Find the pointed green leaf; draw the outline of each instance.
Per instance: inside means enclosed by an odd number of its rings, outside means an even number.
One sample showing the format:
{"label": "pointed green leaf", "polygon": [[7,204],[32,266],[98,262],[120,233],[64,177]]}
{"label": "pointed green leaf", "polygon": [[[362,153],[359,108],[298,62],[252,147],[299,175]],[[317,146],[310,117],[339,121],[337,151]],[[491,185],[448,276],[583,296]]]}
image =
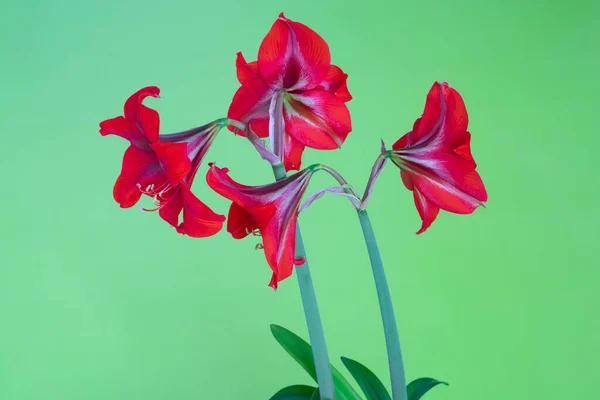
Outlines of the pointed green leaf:
{"label": "pointed green leaf", "polygon": [[[278,325],[271,325],[272,334],[279,343],[302,367],[316,382],[317,380],[311,345],[290,331]],[[361,400],[360,396],[338,370],[331,366],[336,396],[336,400]]]}
{"label": "pointed green leaf", "polygon": [[312,400],[314,392],[319,390],[315,387],[304,385],[294,385],[283,388],[270,398],[270,400]]}
{"label": "pointed green leaf", "polygon": [[444,382],[431,378],[420,378],[415,380],[408,384],[407,389],[408,396],[408,400],[419,400],[426,393],[431,389],[437,385],[442,384],[448,386],[448,383]]}
{"label": "pointed green leaf", "polygon": [[368,400],[391,400],[391,398],[385,387],[375,374],[362,364],[349,358],[341,357],[342,361],[348,370],[362,389]]}
{"label": "pointed green leaf", "polygon": [[278,325],[271,325],[271,330],[273,335],[278,342],[295,361],[310,375],[313,380],[317,380],[311,346],[306,342],[290,331]]}
{"label": "pointed green leaf", "polygon": [[320,393],[318,387],[314,392],[310,399],[311,400],[320,400]]}

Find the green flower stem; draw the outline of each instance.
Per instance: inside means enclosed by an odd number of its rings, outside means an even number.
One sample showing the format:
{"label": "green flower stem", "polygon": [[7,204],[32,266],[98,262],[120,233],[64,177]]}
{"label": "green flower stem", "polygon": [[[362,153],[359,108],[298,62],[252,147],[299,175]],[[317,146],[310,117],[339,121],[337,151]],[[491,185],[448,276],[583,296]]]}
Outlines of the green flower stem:
{"label": "green flower stem", "polygon": [[[296,244],[295,257],[299,259],[304,257],[305,263],[295,268],[300,290],[309,337],[313,352],[313,357],[315,365],[320,395],[320,400],[335,400],[335,393],[332,375],[324,333],[319,311],[318,304],[304,247],[299,225],[297,223],[296,232]],[[280,164],[272,168],[277,181],[286,177],[285,167]]]}
{"label": "green flower stem", "polygon": [[392,396],[394,400],[407,400],[406,381],[403,363],[399,336],[389,289],[383,265],[372,226],[366,210],[359,210],[358,215],[363,232],[369,255],[376,287],[384,329],[389,365],[392,387]]}

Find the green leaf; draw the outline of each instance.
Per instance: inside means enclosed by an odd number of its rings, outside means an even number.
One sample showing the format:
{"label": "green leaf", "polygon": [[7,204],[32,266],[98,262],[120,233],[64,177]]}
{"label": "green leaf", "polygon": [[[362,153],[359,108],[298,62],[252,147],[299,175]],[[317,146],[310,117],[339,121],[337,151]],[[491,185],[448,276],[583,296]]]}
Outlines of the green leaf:
{"label": "green leaf", "polygon": [[270,398],[270,400],[311,400],[316,390],[318,393],[318,389],[314,387],[305,385],[294,385],[283,388]]}
{"label": "green leaf", "polygon": [[[317,380],[311,345],[290,331],[278,325],[271,325],[272,334],[279,343],[302,367],[316,382]],[[354,390],[350,384],[341,374],[338,370],[331,366],[336,396],[336,400],[361,400],[360,395]]]}
{"label": "green leaf", "polygon": [[362,389],[368,400],[392,400],[384,385],[375,374],[362,364],[349,358],[341,357],[342,361],[348,370]]}
{"label": "green leaf", "polygon": [[310,400],[320,400],[320,393],[318,387],[314,392],[312,396],[311,395]]}
{"label": "green leaf", "polygon": [[420,378],[415,380],[408,384],[407,389],[408,396],[408,400],[419,400],[426,393],[431,389],[437,385],[442,384],[448,387],[448,383],[444,382],[431,378]]}

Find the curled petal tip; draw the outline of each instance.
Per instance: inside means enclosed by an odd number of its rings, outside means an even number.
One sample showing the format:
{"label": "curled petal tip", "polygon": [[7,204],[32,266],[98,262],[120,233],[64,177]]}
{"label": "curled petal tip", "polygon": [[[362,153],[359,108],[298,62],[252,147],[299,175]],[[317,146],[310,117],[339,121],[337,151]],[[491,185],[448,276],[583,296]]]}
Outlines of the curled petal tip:
{"label": "curled petal tip", "polygon": [[424,233],[424,232],[428,230],[433,222],[432,220],[431,222],[423,223],[421,227],[416,233],[416,235],[420,235]]}
{"label": "curled petal tip", "polygon": [[294,258],[294,265],[299,266],[304,264],[305,262],[305,258],[303,257],[299,258]]}
{"label": "curled petal tip", "polygon": [[268,285],[270,287],[274,289],[274,291],[276,291],[278,287],[277,278],[276,274],[273,274],[271,280]]}
{"label": "curled petal tip", "polygon": [[278,17],[278,19],[286,20],[287,19],[284,14],[284,12],[281,12]]}
{"label": "curled petal tip", "polygon": [[155,98],[160,98],[160,88],[157,86],[150,86],[145,89],[149,95]]}

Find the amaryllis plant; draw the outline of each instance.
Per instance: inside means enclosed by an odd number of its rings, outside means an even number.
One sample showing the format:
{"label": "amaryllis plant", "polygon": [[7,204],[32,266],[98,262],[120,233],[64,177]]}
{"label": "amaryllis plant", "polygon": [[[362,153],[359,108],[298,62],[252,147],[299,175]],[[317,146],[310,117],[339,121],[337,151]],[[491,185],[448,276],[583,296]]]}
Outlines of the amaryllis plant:
{"label": "amaryllis plant", "polygon": [[[125,101],[123,115],[100,122],[100,134],[120,136],[129,142],[113,192],[114,199],[123,208],[133,207],[144,195],[150,198],[154,206],[143,211],[154,211],[180,234],[201,238],[219,234],[225,222],[227,231],[235,240],[254,235],[259,242],[255,248],[262,249],[271,272],[268,285],[275,289],[295,272],[298,278],[309,336],[310,344],[284,328],[274,325],[270,328],[276,339],[305,369],[316,381],[317,386],[293,385],[277,391],[270,399],[359,399],[363,398],[330,363],[316,297],[298,223],[301,212],[327,192],[347,198],[356,210],[365,239],[378,295],[388,356],[392,395],[368,368],[356,361],[342,357],[343,362],[367,399],[415,400],[442,382],[429,378],[419,378],[407,385],[398,332],[388,285],[375,237],[366,209],[376,181],[388,161],[399,168],[401,181],[413,194],[415,206],[422,222],[418,235],[430,228],[440,210],[467,215],[487,202],[487,194],[471,153],[467,111],[460,93],[445,82],[435,82],[427,95],[424,111],[407,133],[394,142],[390,150],[382,142],[364,192],[360,194],[335,169],[323,164],[302,167],[302,155],[305,149],[331,150],[340,148],[353,128],[347,103],[352,99],[343,70],[332,63],[328,43],[309,27],[287,18],[281,13],[259,46],[257,61],[247,62],[240,51],[235,62],[236,74],[240,84],[227,111],[227,116],[178,133],[159,134],[159,113],[143,104],[146,97],[159,97],[159,89],[153,85],[140,89]],[[211,163],[202,163],[213,142],[224,127],[251,142],[260,157],[270,163],[275,180],[257,185],[236,182],[236,172],[226,168],[227,156],[210,153]],[[217,208],[222,214],[215,212],[193,193],[192,188],[198,171],[206,174],[206,185],[229,201],[229,209]],[[319,171],[331,175],[333,186],[311,190],[311,177]]]}

